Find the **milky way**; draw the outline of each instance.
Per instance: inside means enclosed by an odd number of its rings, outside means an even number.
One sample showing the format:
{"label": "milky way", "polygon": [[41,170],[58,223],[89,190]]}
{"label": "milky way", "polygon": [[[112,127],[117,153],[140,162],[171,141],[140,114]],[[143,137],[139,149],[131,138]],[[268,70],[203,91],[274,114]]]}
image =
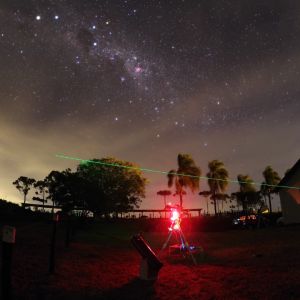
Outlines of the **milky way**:
{"label": "milky way", "polygon": [[[275,1],[253,1],[246,3],[231,1],[28,1],[6,1],[0,3],[0,77],[1,133],[0,137],[1,171],[0,195],[18,202],[19,196],[10,182],[21,175],[43,178],[50,170],[76,166],[56,159],[53,155],[60,153],[87,158],[113,156],[135,162],[143,166],[168,170],[176,166],[176,157],[179,152],[190,153],[202,170],[202,174],[206,174],[208,160],[221,158],[233,179],[239,173],[249,174],[260,182],[262,170],[270,164],[282,175],[299,157],[299,122],[300,20],[300,6],[297,2]],[[143,207],[152,207],[161,203],[155,194],[158,189],[167,188],[164,176],[145,174],[151,179]],[[188,206],[202,206],[198,197],[192,197]]]}

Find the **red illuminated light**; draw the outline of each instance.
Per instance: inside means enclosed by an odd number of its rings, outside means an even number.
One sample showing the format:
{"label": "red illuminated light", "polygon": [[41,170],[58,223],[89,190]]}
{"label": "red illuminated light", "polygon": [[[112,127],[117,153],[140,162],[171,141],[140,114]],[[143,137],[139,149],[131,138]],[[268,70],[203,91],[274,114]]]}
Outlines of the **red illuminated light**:
{"label": "red illuminated light", "polygon": [[176,230],[180,230],[180,221],[181,223],[180,212],[176,209],[172,208],[171,211],[171,215],[170,219],[172,222],[169,228],[169,231]]}

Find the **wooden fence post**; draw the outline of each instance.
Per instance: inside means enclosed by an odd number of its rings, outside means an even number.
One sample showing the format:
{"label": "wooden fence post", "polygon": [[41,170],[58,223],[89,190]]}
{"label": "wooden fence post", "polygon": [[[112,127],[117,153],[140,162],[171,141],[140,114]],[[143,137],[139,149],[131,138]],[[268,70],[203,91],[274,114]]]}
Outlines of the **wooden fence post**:
{"label": "wooden fence post", "polygon": [[56,238],[57,224],[59,219],[59,215],[58,214],[54,214],[53,217],[53,227],[51,240],[50,245],[49,265],[49,273],[52,274],[54,273],[55,269],[55,254]]}
{"label": "wooden fence post", "polygon": [[3,299],[8,300],[12,299],[11,275],[12,264],[12,260],[13,246],[15,242],[16,229],[14,227],[8,226],[4,226],[3,228],[2,245],[2,275],[1,273],[2,281],[2,295]]}

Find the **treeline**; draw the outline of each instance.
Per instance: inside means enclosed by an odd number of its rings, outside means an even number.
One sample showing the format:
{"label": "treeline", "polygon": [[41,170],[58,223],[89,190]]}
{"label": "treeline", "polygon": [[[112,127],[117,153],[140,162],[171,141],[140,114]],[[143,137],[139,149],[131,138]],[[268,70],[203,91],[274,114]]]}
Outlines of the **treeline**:
{"label": "treeline", "polygon": [[[130,162],[110,158],[106,158],[81,161],[74,172],[69,169],[62,171],[51,171],[42,181],[22,176],[12,183],[23,195],[23,202],[26,203],[29,190],[35,188],[35,196],[31,199],[44,205],[50,200],[53,206],[60,206],[66,211],[79,208],[86,212],[91,211],[96,215],[108,215],[114,212],[124,212],[131,209],[138,208],[145,195],[145,187],[147,180],[142,175],[139,167]],[[246,174],[240,174],[236,177],[239,188],[235,193],[226,194],[229,181],[229,173],[222,161],[218,160],[208,162],[208,170],[205,177],[210,190],[198,192],[205,197],[208,211],[208,201],[212,201],[215,215],[221,211],[224,203],[228,200],[233,203],[230,208],[242,207],[243,211],[253,207],[267,205],[272,213],[272,195],[276,192],[275,187],[280,181],[279,174],[268,165],[262,173],[264,180],[258,188],[252,179]],[[177,158],[177,169],[172,169],[167,175],[166,182],[169,188],[174,187],[180,198],[180,206],[183,207],[183,196],[187,188],[194,192],[199,190],[200,178],[204,177],[201,169],[189,154],[179,154]],[[159,195],[166,196],[171,194],[170,190],[157,191]]]}
{"label": "treeline", "polygon": [[26,204],[28,193],[32,187],[35,189],[35,196],[31,199],[42,203],[42,206],[49,201],[55,206],[60,206],[66,212],[78,208],[87,213],[91,211],[96,215],[107,215],[114,212],[124,211],[138,207],[145,195],[145,190],[146,178],[143,177],[138,167],[132,163],[112,158],[104,158],[100,160],[96,159],[83,161],[79,164],[74,172],[69,169],[62,171],[52,171],[42,180],[38,180],[22,176],[13,182],[16,187],[23,195],[23,203]]}
{"label": "treeline", "polygon": [[[218,160],[213,160],[208,163],[208,171],[203,177],[201,168],[197,166],[195,162],[191,156],[187,154],[178,154],[177,161],[178,168],[170,170],[168,174],[168,184],[169,188],[175,185],[176,193],[180,198],[180,206],[183,206],[183,195],[186,194],[186,189],[189,189],[193,192],[199,189],[200,178],[206,178],[209,188],[209,190],[198,193],[206,198],[207,212],[208,210],[208,204],[210,200],[214,206],[214,213],[216,214],[222,211],[224,202],[229,201],[236,204],[230,206],[231,209],[240,207],[245,211],[254,208],[262,209],[266,205],[268,200],[269,211],[272,212],[272,194],[277,193],[275,188],[281,179],[276,171],[273,170],[271,166],[267,166],[262,173],[264,180],[258,188],[250,176],[246,174],[238,174],[236,183],[237,182],[239,186],[239,190],[229,195],[226,192],[230,181],[229,173],[222,161]],[[163,190],[156,193],[165,197],[172,193],[168,190]]]}

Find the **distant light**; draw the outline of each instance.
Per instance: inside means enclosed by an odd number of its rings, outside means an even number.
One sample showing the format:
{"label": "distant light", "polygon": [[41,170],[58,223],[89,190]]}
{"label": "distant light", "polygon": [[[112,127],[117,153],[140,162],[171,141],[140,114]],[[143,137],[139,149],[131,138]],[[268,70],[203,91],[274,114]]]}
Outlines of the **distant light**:
{"label": "distant light", "polygon": [[41,16],[39,15],[37,15],[36,18],[36,20],[41,20]]}
{"label": "distant light", "polygon": [[97,46],[97,43],[95,42],[92,44],[95,46]]}
{"label": "distant light", "polygon": [[96,26],[94,25],[93,24],[92,29],[96,29]]}
{"label": "distant light", "polygon": [[56,14],[54,17],[55,20],[58,20],[59,18],[58,14],[57,16]]}
{"label": "distant light", "polygon": [[119,120],[118,117],[115,117],[115,121],[118,121]]}

